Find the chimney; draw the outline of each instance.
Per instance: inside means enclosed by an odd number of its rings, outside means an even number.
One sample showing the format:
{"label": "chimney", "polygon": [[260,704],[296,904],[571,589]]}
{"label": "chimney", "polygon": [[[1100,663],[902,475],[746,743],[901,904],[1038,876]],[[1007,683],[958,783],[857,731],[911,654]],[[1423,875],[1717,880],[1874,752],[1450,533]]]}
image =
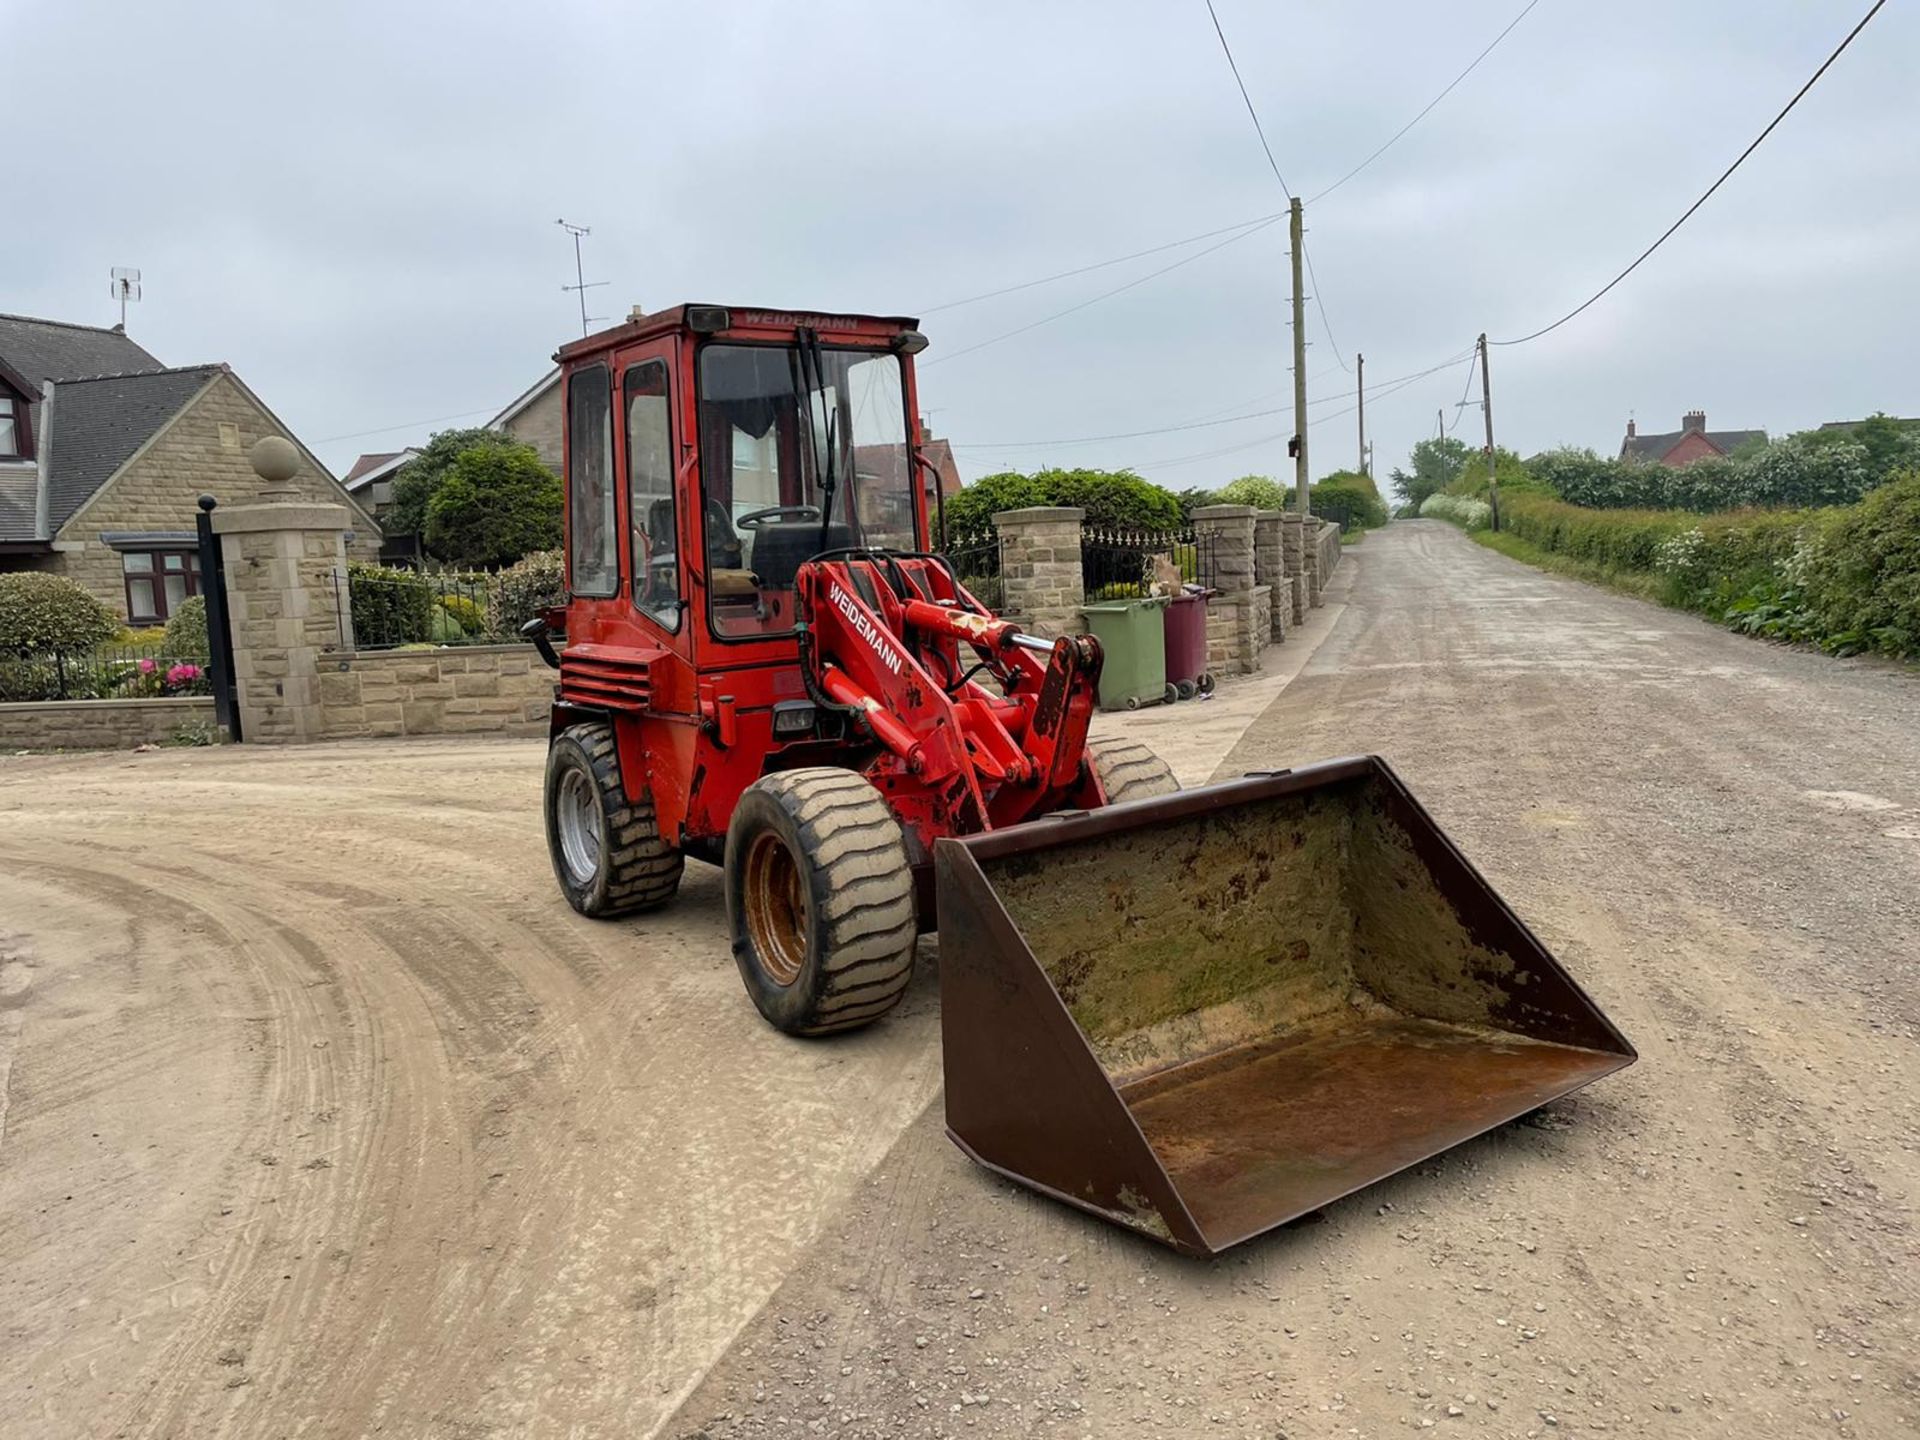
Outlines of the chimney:
{"label": "chimney", "polygon": [[1636,425],[1634,419],[1630,417],[1626,425],[1626,436],[1633,439],[1636,435]]}
{"label": "chimney", "polygon": [[1694,410],[1686,413],[1683,417],[1683,433],[1705,432],[1706,416],[1703,410]]}

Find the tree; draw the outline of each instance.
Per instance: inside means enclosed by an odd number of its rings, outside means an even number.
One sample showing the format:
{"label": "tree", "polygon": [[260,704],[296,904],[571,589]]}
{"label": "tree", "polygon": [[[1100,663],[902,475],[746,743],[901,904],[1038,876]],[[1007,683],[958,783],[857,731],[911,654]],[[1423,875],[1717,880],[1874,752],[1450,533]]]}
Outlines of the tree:
{"label": "tree", "polygon": [[1476,452],[1460,439],[1449,436],[1422,440],[1414,445],[1409,457],[1413,468],[1411,474],[1396,468],[1390,473],[1390,484],[1405,504],[1416,509],[1430,495],[1444,490],[1458,478]]}
{"label": "tree", "polygon": [[1373,496],[1377,502],[1380,498],[1377,487],[1372,477],[1363,471],[1343,469],[1334,471],[1315,482],[1312,488],[1317,490],[1321,485],[1332,485],[1362,492]]}
{"label": "tree", "polygon": [[446,430],[435,434],[417,456],[394,473],[390,507],[381,525],[388,535],[423,535],[426,529],[428,502],[461,453],[476,448],[523,448],[508,435],[483,427]]}
{"label": "tree", "polygon": [[434,557],[462,566],[488,568],[510,564],[532,551],[558,546],[562,527],[563,494],[559,478],[546,469],[531,446],[489,444],[460,451],[426,503],[425,542]]}
{"label": "tree", "polygon": [[1285,508],[1287,489],[1271,477],[1250,473],[1230,482],[1214,494],[1213,503],[1224,504],[1250,505],[1261,510],[1277,510]]}
{"label": "tree", "polygon": [[1920,427],[1880,412],[1847,428],[1817,429],[1800,432],[1787,438],[1811,450],[1826,450],[1851,443],[1863,446],[1867,469],[1875,485],[1883,483],[1897,473],[1920,468]]}

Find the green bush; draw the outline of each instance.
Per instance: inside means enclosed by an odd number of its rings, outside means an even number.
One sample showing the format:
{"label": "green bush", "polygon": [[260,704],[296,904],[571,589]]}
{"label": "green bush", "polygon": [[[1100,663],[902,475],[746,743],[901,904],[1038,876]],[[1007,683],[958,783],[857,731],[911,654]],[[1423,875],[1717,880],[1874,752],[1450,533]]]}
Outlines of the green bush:
{"label": "green bush", "polygon": [[355,563],[347,567],[355,644],[362,648],[388,647],[428,641],[432,635],[435,615],[440,613],[434,581],[421,573],[376,565]]}
{"label": "green bush", "polygon": [[1084,508],[1088,525],[1158,530],[1176,529],[1184,519],[1179,499],[1172,493],[1127,470],[1111,471],[1050,469],[1027,475],[1009,471],[979,478],[943,502],[949,536],[977,535],[989,529],[993,513],[1036,506],[1075,506]]}
{"label": "green bush", "polygon": [[206,659],[210,654],[206,602],[203,596],[192,596],[174,608],[165,628],[162,644],[163,653],[169,657],[181,659]]}
{"label": "green bush", "polygon": [[558,548],[529,554],[516,564],[491,576],[488,582],[488,612],[493,630],[504,637],[517,637],[520,626],[546,609],[564,606],[567,602],[563,554]]}
{"label": "green bush", "polygon": [[466,595],[455,593],[442,593],[439,598],[439,605],[461,628],[468,636],[481,635],[488,631],[486,606]]}
{"label": "green bush", "polygon": [[436,605],[431,613],[429,638],[437,644],[448,645],[464,644],[470,637],[458,619],[442,605]]}
{"label": "green bush", "polygon": [[1373,489],[1337,482],[1330,478],[1309,490],[1309,507],[1313,516],[1340,524],[1343,528],[1356,530],[1385,525],[1388,519],[1384,506]]}
{"label": "green bush", "polygon": [[0,652],[69,655],[87,652],[113,638],[122,627],[115,614],[78,583],[63,576],[39,572],[0,573]]}

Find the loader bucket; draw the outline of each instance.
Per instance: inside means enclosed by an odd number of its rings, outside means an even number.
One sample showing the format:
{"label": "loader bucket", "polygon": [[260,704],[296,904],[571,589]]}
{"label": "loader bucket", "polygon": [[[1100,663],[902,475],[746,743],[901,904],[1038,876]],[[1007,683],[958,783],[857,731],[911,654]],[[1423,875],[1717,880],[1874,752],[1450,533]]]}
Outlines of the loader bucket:
{"label": "loader bucket", "polygon": [[936,843],[946,1109],[949,1134],[973,1158],[1003,1175],[1194,1255],[1210,1255],[1301,1216],[1632,1063],[1636,1052],[1438,828],[1381,759],[1342,760]]}

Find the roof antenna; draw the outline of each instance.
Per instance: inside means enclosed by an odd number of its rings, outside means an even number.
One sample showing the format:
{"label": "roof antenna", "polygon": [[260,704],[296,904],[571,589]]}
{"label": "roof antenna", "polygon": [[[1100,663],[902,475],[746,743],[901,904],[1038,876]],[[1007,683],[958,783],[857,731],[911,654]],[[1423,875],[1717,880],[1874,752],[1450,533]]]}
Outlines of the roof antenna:
{"label": "roof antenna", "polygon": [[603,320],[607,317],[588,317],[584,290],[606,285],[606,281],[584,282],[581,239],[591,233],[590,227],[570,223],[561,218],[554,222],[572,235],[576,261],[576,284],[572,286],[562,286],[563,292],[573,292],[578,295],[583,337],[589,334],[590,322]]}
{"label": "roof antenna", "polygon": [[113,267],[110,272],[110,293],[118,298],[120,316],[118,328],[124,331],[126,320],[126,307],[129,301],[138,302],[141,298],[141,273],[139,269],[126,267]]}

